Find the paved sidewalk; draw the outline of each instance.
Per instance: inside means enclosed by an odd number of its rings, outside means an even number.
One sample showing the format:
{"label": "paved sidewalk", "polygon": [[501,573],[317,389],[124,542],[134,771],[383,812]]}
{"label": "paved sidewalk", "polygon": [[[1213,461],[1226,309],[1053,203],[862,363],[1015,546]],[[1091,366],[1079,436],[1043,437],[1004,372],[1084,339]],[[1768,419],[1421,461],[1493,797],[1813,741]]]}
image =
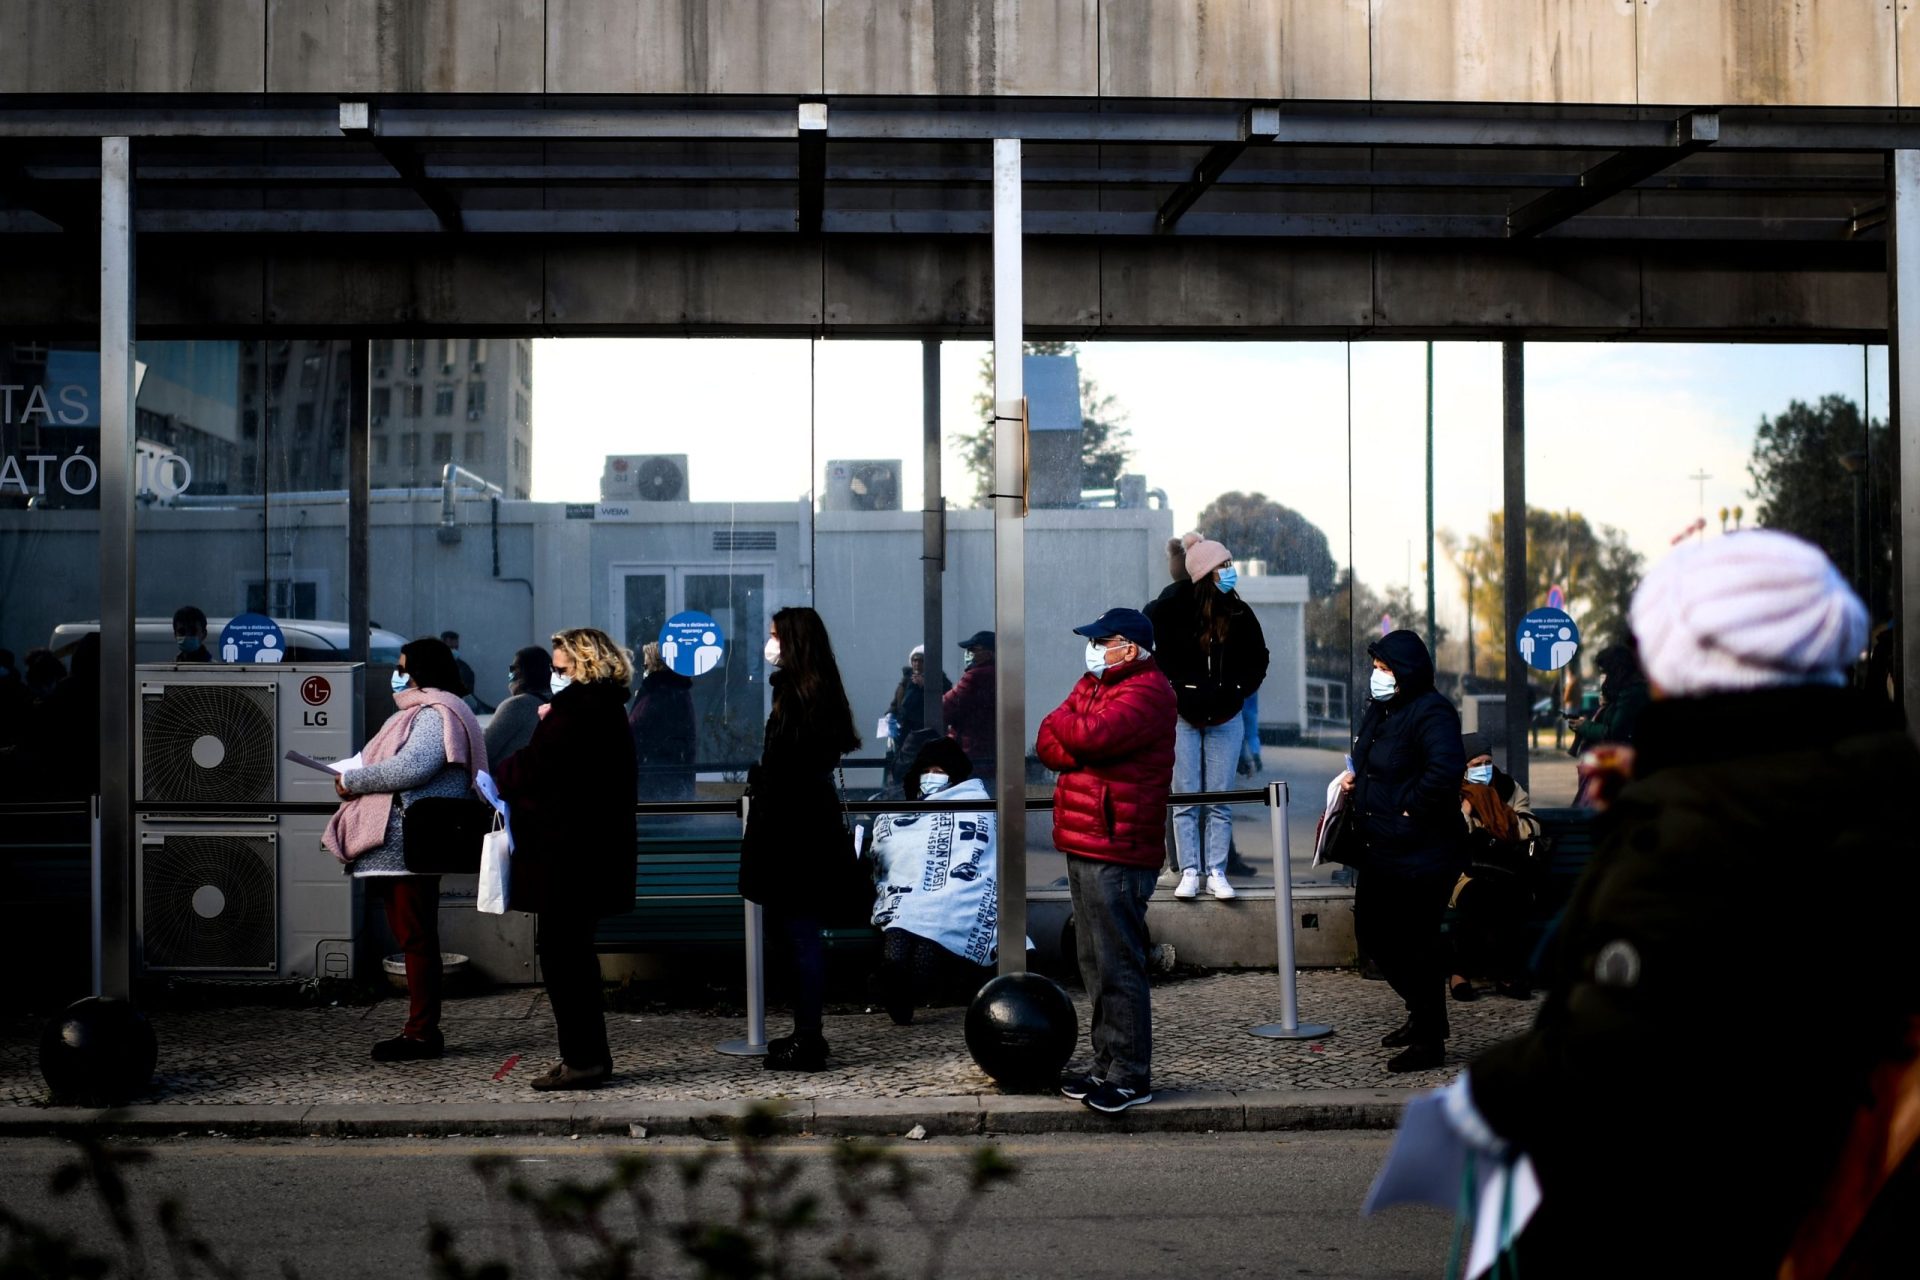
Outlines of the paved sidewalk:
{"label": "paved sidewalk", "polygon": [[[133,1107],[106,1114],[117,1128],[171,1131],[185,1126],[259,1132],[607,1132],[650,1122],[656,1132],[700,1130],[702,1119],[760,1100],[783,1099],[793,1129],[815,1132],[898,1132],[921,1122],[932,1132],[1037,1131],[1081,1128],[1093,1113],[1055,1097],[1008,1098],[975,1066],[964,1047],[962,1008],[922,1010],[911,1027],[895,1027],[882,1011],[829,1015],[826,1032],[834,1050],[831,1069],[810,1075],[767,1073],[758,1060],[720,1057],[712,1045],[742,1033],[741,1020],[694,1014],[607,1014],[617,1078],[601,1090],[555,1098],[526,1087],[555,1057],[552,1021],[542,992],[520,987],[448,1002],[444,1025],[449,1053],[439,1061],[386,1066],[369,1061],[369,1045],[397,1030],[405,1004],[391,999],[367,1008],[165,1010],[154,1015],[161,1056],[153,1090]],[[1128,1115],[1141,1128],[1368,1127],[1388,1123],[1411,1092],[1444,1082],[1479,1051],[1529,1025],[1536,1005],[1495,998],[1453,1005],[1448,1066],[1435,1072],[1389,1076],[1379,1038],[1404,1016],[1389,987],[1349,971],[1309,971],[1300,975],[1301,1016],[1336,1027],[1334,1036],[1315,1042],[1273,1042],[1248,1035],[1248,1027],[1278,1017],[1279,981],[1273,974],[1237,973],[1166,982],[1155,987],[1155,1086],[1166,1100]],[[0,1133],[40,1130],[101,1118],[102,1112],[51,1111],[37,1067],[37,1027],[15,1021],[0,1040]],[[1076,998],[1084,1049],[1088,1007]],[[788,1024],[776,1013],[769,1029],[781,1035]]]}

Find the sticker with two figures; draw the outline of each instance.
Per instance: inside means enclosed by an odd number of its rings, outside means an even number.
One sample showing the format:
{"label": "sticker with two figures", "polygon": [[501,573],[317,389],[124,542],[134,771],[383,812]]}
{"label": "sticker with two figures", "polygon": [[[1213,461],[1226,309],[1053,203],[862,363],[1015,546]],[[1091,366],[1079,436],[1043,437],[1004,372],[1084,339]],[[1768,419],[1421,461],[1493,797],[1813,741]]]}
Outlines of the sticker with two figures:
{"label": "sticker with two figures", "polygon": [[1516,629],[1516,647],[1523,660],[1532,668],[1543,671],[1556,671],[1568,666],[1578,650],[1580,638],[1577,624],[1565,611],[1557,608],[1541,608],[1526,614]]}
{"label": "sticker with two figures", "polygon": [[281,663],[287,657],[285,635],[275,621],[264,614],[243,613],[226,624],[221,635],[220,660],[226,663],[249,664]]}
{"label": "sticker with two figures", "polygon": [[705,674],[719,666],[725,653],[724,633],[718,621],[709,615],[698,611],[684,611],[667,620],[659,634],[660,655],[664,664],[682,676],[695,677]]}

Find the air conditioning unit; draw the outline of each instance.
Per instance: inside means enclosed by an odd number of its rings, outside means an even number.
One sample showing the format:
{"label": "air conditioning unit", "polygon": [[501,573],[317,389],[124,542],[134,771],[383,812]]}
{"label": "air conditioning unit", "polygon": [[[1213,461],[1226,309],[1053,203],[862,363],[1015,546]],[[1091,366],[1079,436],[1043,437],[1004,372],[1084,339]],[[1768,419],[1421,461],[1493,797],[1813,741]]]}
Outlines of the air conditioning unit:
{"label": "air conditioning unit", "polygon": [[606,459],[601,485],[602,502],[642,501],[665,502],[689,502],[687,455],[609,455]]}
{"label": "air conditioning unit", "polygon": [[469,421],[477,421],[481,419],[482,415],[481,411],[477,409],[469,409],[466,416]]}
{"label": "air conditioning unit", "polygon": [[321,845],[325,816],[234,813],[222,805],[275,801],[333,803],[332,776],[285,760],[290,749],[324,762],[350,756],[363,742],[364,668],[357,664],[298,664],[271,667],[206,664],[143,664],[136,668],[139,704],[135,727],[135,796],[138,803],[189,804],[192,811],[141,815],[137,826],[136,907],[141,963],[149,972],[204,971],[286,977],[351,976],[358,915],[352,883]]}
{"label": "air conditioning unit", "polygon": [[821,509],[829,511],[896,511],[901,509],[900,460],[834,460],[827,464],[821,496]]}

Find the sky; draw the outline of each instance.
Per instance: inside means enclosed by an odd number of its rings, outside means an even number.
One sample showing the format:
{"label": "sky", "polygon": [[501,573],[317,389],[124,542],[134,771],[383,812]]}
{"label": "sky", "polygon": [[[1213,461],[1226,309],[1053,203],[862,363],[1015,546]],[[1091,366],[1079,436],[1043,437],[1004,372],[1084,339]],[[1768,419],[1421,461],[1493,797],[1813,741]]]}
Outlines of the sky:
{"label": "sky", "polygon": [[[1327,532],[1335,558],[1377,589],[1424,581],[1426,351],[1422,343],[1082,343],[1080,366],[1116,403],[1132,433],[1133,469],[1167,494],[1181,530],[1220,492],[1257,490],[1300,511]],[[908,508],[921,493],[921,345],[910,340],[543,339],[534,342],[534,500],[593,500],[607,453],[686,453],[694,501],[792,501],[806,493],[831,459],[900,459]],[[1874,416],[1886,414],[1886,348],[1849,346],[1532,342],[1526,349],[1527,475],[1529,502],[1618,527],[1651,562],[1702,510],[1717,529],[1719,507],[1754,506],[1747,464],[1760,418],[1833,392],[1858,400],[1864,383]],[[1436,343],[1434,363],[1435,517],[1438,528],[1479,533],[1502,499],[1500,344]],[[969,505],[974,490],[950,442],[978,425],[973,399],[987,343],[951,341],[942,344],[942,428],[948,440],[944,489],[954,505]],[[1458,622],[1457,585],[1441,556],[1441,623]]]}

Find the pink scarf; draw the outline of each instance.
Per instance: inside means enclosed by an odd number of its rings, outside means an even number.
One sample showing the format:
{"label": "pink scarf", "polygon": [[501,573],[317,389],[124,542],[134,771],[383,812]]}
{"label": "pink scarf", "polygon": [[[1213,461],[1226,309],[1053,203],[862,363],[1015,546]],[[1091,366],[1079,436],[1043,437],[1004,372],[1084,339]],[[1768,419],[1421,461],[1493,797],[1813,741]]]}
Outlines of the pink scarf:
{"label": "pink scarf", "polygon": [[[415,688],[401,691],[394,696],[399,708],[361,752],[364,765],[370,766],[390,760],[406,745],[413,722],[428,704],[441,708],[446,759],[465,768],[470,780],[488,768],[483,730],[465,702],[444,690]],[[322,843],[341,863],[348,863],[384,845],[395,796],[391,792],[380,792],[354,796],[344,802],[329,821]]]}

